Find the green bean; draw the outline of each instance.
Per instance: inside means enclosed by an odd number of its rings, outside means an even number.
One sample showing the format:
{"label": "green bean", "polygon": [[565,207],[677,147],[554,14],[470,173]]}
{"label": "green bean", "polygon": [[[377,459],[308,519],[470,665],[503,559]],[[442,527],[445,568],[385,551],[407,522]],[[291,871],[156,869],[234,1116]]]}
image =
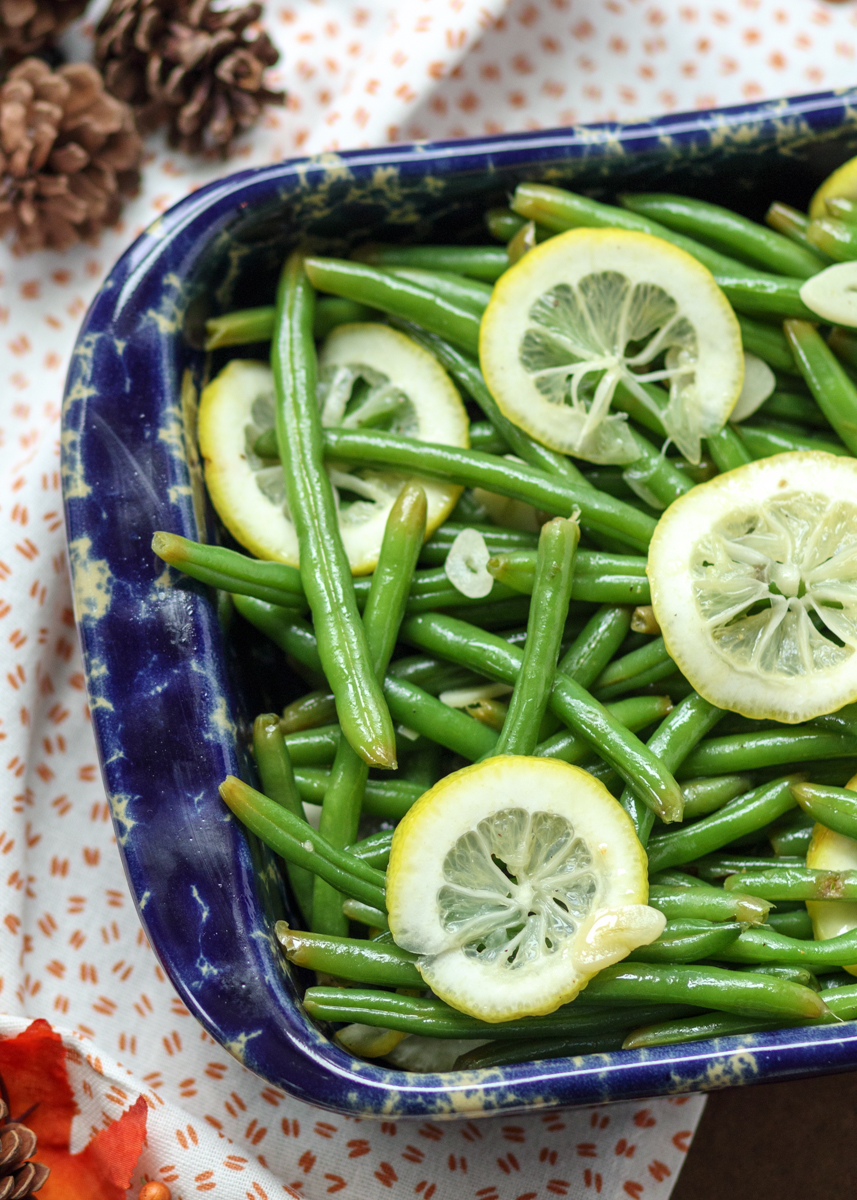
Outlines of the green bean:
{"label": "green bean", "polygon": [[[576,1002],[585,1004],[606,1002],[619,1005],[656,1002],[683,1003],[739,1014],[791,1018],[817,1017],[826,1011],[825,1003],[816,992],[786,980],[763,976],[756,976],[705,966],[624,963],[608,967],[593,978]],[[732,954],[736,945],[745,938],[757,935],[762,931],[756,929],[744,932],[717,955],[721,958]]]}
{"label": "green bean", "polygon": [[233,593],[232,598],[236,609],[249,622],[262,632],[292,660],[311,684],[324,683],[325,679],[313,629],[306,620],[294,611],[247,596]]}
{"label": "green bean", "polygon": [[857,223],[857,207],[853,199],[843,196],[830,196],[825,199],[825,208],[830,215],[851,224]]}
{"label": "green bean", "polygon": [[370,835],[358,842],[354,843],[347,848],[350,854],[385,872],[388,863],[392,841],[393,831],[385,830]]}
{"label": "green bean", "polygon": [[768,830],[768,837],[775,855],[780,856],[805,855],[809,845],[813,827],[812,822],[801,812],[788,814],[774,823]]}
{"label": "green bean", "polygon": [[815,402],[803,396],[783,391],[776,390],[757,410],[757,417],[785,420],[801,425],[809,425],[830,431],[830,427],[828,421]]}
{"label": "green bean", "polygon": [[408,1033],[445,1038],[491,1038],[497,1040],[554,1036],[584,1036],[590,1033],[600,1033],[613,1028],[623,1031],[634,1018],[628,1009],[582,1008],[575,1004],[565,1006],[546,1016],[520,1018],[498,1023],[485,1022],[467,1015],[434,998],[406,996],[387,991],[358,988],[310,987],[305,993],[304,1006],[309,1014],[321,1020],[350,1022],[357,1021],[373,1026],[395,1029]]}
{"label": "green bean", "polygon": [[833,871],[793,867],[775,867],[764,871],[748,871],[728,877],[724,882],[724,888],[728,891],[739,889],[755,896],[772,901],[794,900],[857,901],[857,870]]}
{"label": "green bean", "polygon": [[341,731],[338,724],[333,723],[308,730],[301,730],[285,735],[285,744],[294,767],[325,765],[329,766],[333,761],[341,740]]}
{"label": "green bean", "polygon": [[620,1049],[623,1042],[622,1032],[606,1031],[572,1038],[539,1038],[523,1041],[494,1041],[462,1054],[456,1060],[452,1070],[458,1071],[482,1069],[550,1059],[565,1058],[604,1053]]}
{"label": "green bean", "polygon": [[538,534],[493,526],[477,524],[469,526],[447,520],[425,543],[421,553],[420,561],[425,566],[439,566],[444,564],[455,539],[466,528],[475,528],[485,539],[487,548],[493,553],[503,553],[511,550],[526,549],[535,551],[538,546]]}
{"label": "green bean", "polygon": [[[638,572],[637,563],[645,563],[644,559],[634,556],[608,555],[600,552],[580,551],[572,595],[575,600],[613,605],[647,603],[650,599],[650,585],[645,575]],[[496,584],[524,595],[532,594],[536,556],[532,550],[512,550],[493,554],[487,565],[489,573],[496,579]]]}
{"label": "green bean", "polygon": [[733,258],[719,253],[698,241],[675,232],[660,222],[615,206],[605,204],[556,187],[540,184],[523,183],[518,185],[512,203],[513,210],[519,214],[539,222],[552,231],[559,232],[578,227],[611,228],[647,233],[672,243],[696,258],[713,272],[738,277],[742,276],[755,277],[757,273]]}
{"label": "green bean", "polygon": [[570,676],[587,689],[606,667],[617,651],[629,630],[631,611],[628,606],[602,605],[592,616],[561,658],[557,669]]}
{"label": "green bean", "polygon": [[831,732],[837,732],[851,736],[857,736],[857,704],[848,704],[836,712],[823,715],[814,719],[810,725]]}
{"label": "green bean", "polygon": [[857,389],[840,363],[814,327],[808,321],[788,320],[783,325],[801,372],[820,408],[852,454],[857,453]]}
{"label": "green bean", "polygon": [[448,271],[493,283],[510,265],[504,248],[490,246],[428,245],[404,246],[368,243],[358,248],[352,255],[353,260],[378,266],[394,266],[418,268],[434,271]]}
{"label": "green bean", "polygon": [[[400,778],[380,780],[369,778],[364,787],[362,810],[365,814],[395,821],[400,820],[425,790],[420,786]],[[295,779],[300,796],[306,802],[322,804],[330,782],[331,772],[321,767],[295,767]]]}
{"label": "green bean", "polygon": [[473,451],[429,443],[398,435],[330,429],[324,432],[328,458],[373,466],[391,466],[397,469],[412,469],[421,476],[464,485],[481,487],[534,505],[553,515],[568,516],[577,507],[581,513],[581,524],[588,528],[615,536],[635,549],[646,550],[656,522],[631,506],[597,491],[588,485],[578,486],[533,467]]}
{"label": "green bean", "polygon": [[634,689],[639,678],[645,677],[645,682],[652,682],[672,673],[675,669],[675,664],[669,655],[662,637],[653,639],[637,649],[611,662],[593,682],[593,691],[601,700],[608,699]]}
{"label": "green bean", "polygon": [[[815,974],[805,968],[791,965],[771,964],[755,964],[739,968],[749,973],[765,974],[784,979],[810,987],[817,991],[823,990]],[[841,976],[843,982],[848,981],[849,977],[843,973],[835,973]]]}
{"label": "green bean", "polygon": [[[286,808],[301,820],[306,820],[302,802],[295,782],[292,764],[281,733],[279,720],[275,714],[262,714],[255,719],[253,731],[253,746],[257,767],[265,795],[274,802]],[[286,862],[287,875],[299,909],[305,920],[310,920],[312,913],[313,879],[311,873],[290,862]]]}
{"label": "green bean", "polygon": [[256,598],[286,607],[306,608],[299,570],[284,563],[258,560],[227,548],[195,542],[182,536],[158,530],[152,537],[152,549],[161,559],[190,576],[214,587],[233,591],[237,582],[252,582]]}
{"label": "green bean", "polygon": [[[607,710],[627,728],[633,732],[643,729],[666,716],[673,706],[668,697],[634,697],[606,705]],[[582,738],[568,730],[558,732],[538,743],[533,752],[534,756],[558,758],[573,765],[582,762],[590,752],[590,745]]]}
{"label": "green bean", "polygon": [[727,947],[740,933],[744,927],[740,922],[713,922],[702,919],[676,919],[668,922],[664,930],[656,940],[631,952],[624,961],[631,962],[660,963],[689,963],[706,958]]}
{"label": "green bean", "polygon": [[857,753],[857,739],[834,733],[799,728],[787,731],[776,729],[709,739],[697,746],[681,767],[683,778],[699,775],[716,775],[754,770],[816,760],[848,756]]}
{"label": "green bean", "polygon": [[493,753],[498,739],[495,732],[459,710],[445,704],[414,684],[388,676],[384,685],[385,696],[394,719],[435,742],[472,761]]}
{"label": "green bean", "polygon": [[308,823],[233,776],[228,776],[220,787],[220,795],[235,816],[274,851],[289,862],[319,875],[339,891],[374,907],[385,909],[385,876],[355,856],[334,847]]}
{"label": "green bean", "polygon": [[543,446],[502,413],[486,384],[477,361],[435,335],[424,331],[407,323],[401,323],[403,329],[416,341],[435,356],[442,365],[479,407],[509,448],[525,462],[550,474],[563,477],[580,486],[588,486],[585,477],[567,456]]}
{"label": "green bean", "polygon": [[774,368],[794,374],[798,372],[790,346],[783,333],[781,326],[757,320],[743,314],[736,314],[740,326],[743,346],[745,350],[756,355]]}
{"label": "green bean", "polygon": [[650,885],[648,903],[662,912],[669,920],[682,919],[701,919],[709,922],[734,921],[755,925],[763,923],[767,918],[771,908],[770,904],[750,894],[740,893],[729,893],[720,888],[694,881],[693,886],[662,884]]}
{"label": "green bean", "polygon": [[347,897],[342,904],[342,911],[349,921],[354,921],[365,925],[372,929],[383,931],[389,931],[388,920],[386,912]]}
{"label": "green bean", "polygon": [[809,782],[795,783],[792,789],[794,797],[803,810],[816,821],[842,835],[852,838],[857,838],[857,792],[851,789],[831,787]]}
{"label": "green bean", "polygon": [[288,960],[298,966],[371,985],[412,988],[425,986],[416,965],[416,956],[394,945],[378,945],[371,941],[292,930],[284,921],[277,921],[275,928],[276,936]]}
{"label": "green bean", "polygon": [[762,459],[778,453],[801,451],[812,451],[828,453],[840,456],[848,456],[849,452],[841,443],[798,435],[773,426],[759,424],[749,425],[743,424],[737,426],[740,437],[752,459]]}
{"label": "green bean", "polygon": [[683,816],[686,821],[703,816],[722,808],[725,804],[750,790],[753,780],[751,774],[743,773],[688,780],[681,785],[685,803]]}
{"label": "green bean", "polygon": [[842,362],[852,371],[857,369],[857,330],[838,326],[831,331],[828,341],[829,347]]}
{"label": "green bean", "polygon": [[[587,740],[594,750],[616,770],[639,798],[668,820],[681,819],[681,794],[671,774],[659,759],[578,684],[567,676],[557,674],[550,699],[552,711]],[[406,619],[402,627],[402,637],[411,644],[467,666],[475,665],[488,676],[513,685],[523,662],[523,653],[497,636],[445,615],[428,614]]]}
{"label": "green bean", "polygon": [[802,280],[770,275],[759,275],[752,278],[726,273],[714,272],[715,281],[735,309],[745,314],[763,318],[797,318],[805,320],[817,320],[817,316],[803,301],[800,296]]}
{"label": "green bean", "polygon": [[312,338],[313,294],[300,252],[289,257],[280,277],[271,358],[276,396],[276,429],[284,471],[286,494],[300,549],[301,580],[312,614],[319,655],[336,702],[340,725],[347,740],[369,765],[395,767],[395,742],[390,718],[373,669],[369,650],[354,596],[350,565],[342,543],[335,500],[329,478],[323,466],[320,414],[316,396],[316,359]]}
{"label": "green bean", "polygon": [[574,520],[555,518],[542,526],[540,537],[527,633],[521,666],[516,679],[505,720],[493,752],[497,755],[533,755],[555,677],[562,632],[568,613],[580,529]]}
{"label": "green bean", "polygon": [[664,509],[693,486],[693,481],[675,467],[671,461],[638,432],[631,429],[639,456],[622,470],[623,479],[644,502],[657,509]]}
{"label": "green bean", "polygon": [[[849,966],[857,962],[857,928],[822,941],[801,938],[787,936],[768,924],[744,931],[727,949],[717,952],[716,957],[720,960],[732,962],[795,964],[810,968],[823,967]],[[808,923],[808,914],[801,914]],[[789,917],[795,914],[782,914]]]}
{"label": "green bean", "polygon": [[457,688],[479,686],[485,682],[485,677],[476,673],[450,664],[433,656],[423,655],[414,655],[398,659],[389,665],[388,674],[402,680],[417,684],[432,695],[436,696],[444,691]]}
{"label": "green bean", "polygon": [[481,604],[472,604],[446,607],[445,615],[466,621],[484,630],[507,630],[512,626],[519,625],[528,619],[529,609],[529,598],[520,595],[504,600],[499,600]]}
{"label": "green bean", "polygon": [[511,453],[511,448],[489,421],[471,421],[469,431],[470,448],[495,455],[501,456]]}
{"label": "green bean", "polygon": [[742,439],[736,432],[734,427],[727,424],[716,434],[705,439],[708,450],[719,471],[724,473],[748,464],[753,459]]}
{"label": "green bean", "polygon": [[740,1016],[713,1014],[704,1014],[637,1028],[623,1042],[623,1049],[636,1049],[723,1037],[762,1032],[796,1024],[809,1025],[834,1024],[857,1017],[857,986],[839,989],[842,994],[838,996],[831,992],[824,993],[830,1011],[816,1018],[799,1021],[762,1021]]}
{"label": "green bean", "polygon": [[526,220],[513,212],[507,207],[498,206],[487,209],[484,215],[485,224],[490,234],[498,241],[505,245],[527,224]]}
{"label": "green bean", "polygon": [[[206,336],[204,349],[208,351],[227,346],[270,341],[274,330],[275,307],[271,305],[229,313],[206,321]],[[378,316],[377,311],[364,305],[337,297],[322,297],[316,303],[313,324],[313,336],[322,340],[336,326],[347,323],[370,321]]]}
{"label": "green bean", "polygon": [[[366,641],[375,678],[383,680],[405,610],[409,588],[426,530],[427,502],[423,488],[414,482],[403,487],[390,510],[363,616]],[[344,737],[339,742],[322,804],[319,829],[336,847],[343,847],[355,840],[368,776],[368,764]],[[317,933],[347,934],[348,924],[342,910],[342,896],[321,879],[317,879],[314,886],[312,927]]]}
{"label": "green bean", "polygon": [[755,869],[764,870],[773,865],[804,865],[803,859],[792,857],[787,859],[769,856],[763,857],[754,856],[750,857],[726,853],[706,855],[693,862],[693,866],[703,881],[708,882],[721,881],[728,876],[745,869]]}
{"label": "green bean", "polygon": [[384,312],[410,320],[473,353],[477,352],[480,317],[471,310],[440,296],[424,287],[386,273],[372,266],[341,259],[313,257],[305,261],[307,274],[315,287],[363,303],[368,303]]}
{"label": "green bean", "polygon": [[451,272],[427,270],[418,268],[400,267],[381,268],[390,276],[413,283],[481,317],[491,298],[492,290],[490,286]]}
{"label": "green bean", "polygon": [[775,932],[798,940],[810,940],[814,937],[811,920],[806,909],[803,907],[792,911],[771,912],[765,924],[769,928]]}
{"label": "green bean", "polygon": [[826,264],[813,250],[799,245],[785,236],[718,205],[691,198],[664,193],[622,194],[620,203],[633,212],[660,222],[669,228],[696,238],[754,267],[758,266],[779,274],[805,279],[819,272]]}
{"label": "green bean", "polygon": [[317,690],[308,693],[285,707],[280,718],[280,730],[284,735],[328,725],[336,720],[335,701],[331,692],[324,690]]}
{"label": "green bean", "polygon": [[852,261],[857,259],[857,231],[852,224],[830,216],[822,216],[811,221],[807,228],[806,234],[810,243],[836,262]]}
{"label": "green bean", "polygon": [[687,863],[719,849],[741,836],[761,828],[796,805],[789,786],[796,781],[792,778],[785,778],[762,786],[730,802],[717,812],[687,827],[652,837],[648,845],[649,867],[652,873]]}
{"label": "green bean", "polygon": [[809,249],[822,261],[823,265],[829,265],[831,260],[827,255],[813,247],[808,238],[807,233],[810,223],[808,216],[793,207],[775,201],[769,208],[765,217],[766,224],[792,241],[799,245]]}

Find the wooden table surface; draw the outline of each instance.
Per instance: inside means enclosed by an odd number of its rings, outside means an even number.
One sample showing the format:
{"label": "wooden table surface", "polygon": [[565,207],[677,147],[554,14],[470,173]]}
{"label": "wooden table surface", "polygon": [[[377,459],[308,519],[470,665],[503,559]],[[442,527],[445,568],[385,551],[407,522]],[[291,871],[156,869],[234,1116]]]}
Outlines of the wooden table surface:
{"label": "wooden table surface", "polygon": [[857,1195],[857,1072],[794,1082],[732,1089],[711,1094],[671,1200],[803,1200],[849,1200]]}

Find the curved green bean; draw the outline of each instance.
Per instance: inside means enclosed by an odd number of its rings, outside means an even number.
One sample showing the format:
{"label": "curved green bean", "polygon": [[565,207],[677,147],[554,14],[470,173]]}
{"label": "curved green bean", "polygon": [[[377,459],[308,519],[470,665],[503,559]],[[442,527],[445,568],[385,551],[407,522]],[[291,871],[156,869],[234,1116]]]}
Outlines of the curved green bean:
{"label": "curved green bean", "polygon": [[335,696],[340,725],[347,740],[368,764],[384,767],[396,766],[394,730],[375,673],[353,590],[350,565],[342,543],[332,488],[323,464],[320,415],[316,394],[316,358],[312,335],[314,296],[305,268],[303,255],[297,252],[288,258],[280,277],[271,359],[276,395],[276,425],[288,502],[300,549],[301,582],[312,613],[319,654],[328,683]]}
{"label": "curved green bean", "polygon": [[[295,782],[292,764],[281,732],[279,718],[274,714],[261,714],[255,720],[253,730],[253,750],[264,793],[269,799],[286,808],[301,820],[306,820],[302,802]],[[287,875],[300,911],[307,921],[312,918],[313,879],[312,874],[291,862],[286,861]]]}
{"label": "curved green bean", "polygon": [[[381,780],[370,778],[366,782],[363,794],[362,811],[368,815],[394,821],[400,820],[426,789],[403,778],[385,779]],[[303,801],[322,805],[330,781],[331,773],[328,769],[313,767],[296,766],[294,771],[296,784]]]}
{"label": "curved green bean", "polygon": [[683,918],[668,921],[664,930],[656,940],[631,952],[625,962],[666,963],[691,963],[712,956],[732,943],[744,928],[742,923],[735,921],[710,922],[704,919]]}
{"label": "curved green bean", "polygon": [[857,751],[857,739],[838,734],[808,729],[773,729],[753,733],[732,735],[709,739],[697,746],[680,768],[684,778],[700,775],[714,775],[757,770],[764,767],[774,767],[854,755]]}
{"label": "curved green bean", "polygon": [[386,908],[384,875],[356,857],[334,847],[308,823],[233,776],[227,776],[220,788],[221,797],[236,817],[282,858],[323,878],[340,892],[382,910]]}
{"label": "curved green bean", "polygon": [[795,778],[786,778],[763,785],[727,804],[720,810],[688,827],[653,836],[648,843],[649,868],[651,872],[661,871],[690,862],[719,849],[740,837],[764,827],[796,805],[790,789]]}
{"label": "curved green bean", "polygon": [[806,236],[811,245],[817,248],[836,262],[852,261],[857,259],[857,230],[852,223],[843,221],[832,216],[822,216],[810,221],[806,231]]}
{"label": "curved green bean", "polygon": [[857,793],[850,789],[825,786],[809,782],[801,782],[793,785],[792,792],[798,804],[812,819],[846,837],[857,838]]}
{"label": "curved green bean", "polygon": [[724,882],[724,890],[729,891],[738,889],[751,895],[772,901],[799,900],[852,901],[857,899],[857,870],[836,871],[794,867],[774,867],[763,871],[747,871],[728,877]]}
{"label": "curved green bean", "polygon": [[756,355],[775,369],[796,374],[797,368],[789,345],[782,331],[781,326],[758,320],[743,314],[736,314],[740,326],[743,346],[745,350]]}
{"label": "curved green bean", "polygon": [[770,205],[765,217],[765,221],[770,227],[799,245],[811,250],[821,261],[824,266],[829,265],[832,260],[823,252],[814,247],[807,236],[810,220],[806,214],[788,205],[779,202],[775,202]]}
{"label": "curved green bean", "polygon": [[372,941],[293,930],[283,921],[277,921],[275,933],[287,959],[295,965],[362,983],[378,986],[421,988],[425,985],[416,966],[417,956],[392,944],[379,945]]}
{"label": "curved green bean", "polygon": [[327,458],[373,466],[388,466],[410,470],[426,477],[490,490],[534,505],[553,515],[569,516],[576,508],[580,510],[582,526],[614,536],[636,549],[646,550],[656,522],[629,504],[625,504],[589,486],[578,486],[533,467],[479,452],[425,442],[399,435],[329,429],[324,432]]}
{"label": "curved green bean", "polygon": [[803,426],[807,425],[830,432],[830,424],[816,403],[807,397],[786,391],[775,390],[758,409],[756,415],[760,418],[786,421]]}
{"label": "curved green bean", "polygon": [[232,600],[237,611],[284,652],[298,667],[311,685],[322,685],[326,683],[313,628],[304,618],[294,611],[237,593],[232,593]]}
{"label": "curved green bean", "polygon": [[688,919],[700,919],[708,922],[735,921],[751,925],[762,924],[767,919],[772,904],[755,896],[741,892],[728,892],[695,880],[692,885],[673,885],[666,883],[654,883],[650,885],[648,903],[662,912],[669,920]]}
{"label": "curved green bean", "polygon": [[688,780],[681,785],[685,803],[684,812],[684,820],[692,820],[718,810],[730,801],[750,790],[753,783],[753,775],[742,773]]}
{"label": "curved green bean", "polygon": [[853,930],[822,941],[793,937],[778,931],[769,924],[746,930],[729,947],[713,956],[722,961],[741,963],[772,963],[803,966],[808,968],[847,966],[857,963],[857,930]]}
{"label": "curved green bean", "polygon": [[509,703],[505,720],[493,754],[533,755],[555,677],[563,628],[567,618],[580,531],[575,520],[555,518],[542,526],[539,543],[528,626],[522,661]]}
{"label": "curved green bean", "polygon": [[752,460],[752,456],[733,426],[726,424],[717,434],[706,439],[706,443],[710,455],[720,472],[724,473],[748,464]]}
{"label": "curved green bean", "polygon": [[810,940],[814,937],[811,920],[805,907],[802,906],[790,911],[772,911],[764,925],[775,932],[795,939]]}
{"label": "curved green bean", "polygon": [[332,693],[322,688],[308,693],[285,707],[279,721],[282,735],[318,728],[335,722],[336,718],[335,700]]}
{"label": "curved green bean", "polygon": [[[579,551],[572,596],[575,600],[601,603],[613,605],[647,603],[650,599],[650,585],[645,573],[645,559],[639,556],[623,555],[610,555],[593,551]],[[493,554],[487,565],[489,572],[499,584],[521,594],[532,595],[535,576],[536,552],[528,549],[503,551]]]}
{"label": "curved green bean", "polygon": [[513,550],[529,550],[536,551],[538,546],[538,534],[476,523],[469,526],[462,523],[447,521],[426,541],[421,551],[420,562],[426,566],[443,566],[453,543],[458,535],[466,528],[475,528],[484,538],[490,553],[503,553]]}
{"label": "curved green bean", "polygon": [[819,272],[827,264],[811,249],[797,244],[785,236],[721,206],[696,199],[666,193],[622,194],[619,202],[631,211],[660,222],[669,228],[696,238],[755,267],[760,267],[782,275],[805,279]]}
{"label": "curved green bean", "polygon": [[152,537],[151,549],[159,558],[193,578],[214,587],[232,591],[240,584],[251,584],[255,597],[268,603],[305,610],[306,604],[299,570],[284,563],[256,559],[224,547],[197,542],[173,533],[158,530]]}
{"label": "curved green bean", "polygon": [[[578,684],[567,676],[557,674],[550,699],[551,709],[591,745],[593,749],[619,773],[636,795],[668,821],[680,819],[682,808],[681,793],[671,773],[658,758]],[[415,646],[467,666],[477,665],[485,674],[502,682],[514,684],[523,659],[522,652],[494,635],[447,615],[427,614],[407,618],[402,627],[402,637]]]}
{"label": "curved green bean", "polygon": [[794,857],[786,858],[774,857],[742,856],[738,854],[718,854],[714,853],[693,861],[693,866],[700,879],[706,882],[721,881],[738,871],[755,869],[764,870],[773,865],[791,865],[800,866],[805,865],[801,858]]}
{"label": "curved green bean", "polygon": [[488,285],[455,273],[408,267],[383,267],[384,272],[396,278],[411,282],[481,317],[491,297],[492,288]]}
{"label": "curved green bean", "polygon": [[[635,688],[640,677],[645,677],[644,682],[648,683],[667,676],[675,671],[675,664],[669,655],[662,637],[657,637],[635,650],[611,662],[593,682],[593,690],[600,699],[608,699]],[[652,676],[653,669],[657,673]]]}
{"label": "curved green bean", "polygon": [[352,259],[375,266],[420,268],[425,270],[451,272],[492,283],[510,266],[505,248],[491,246],[427,245],[402,246],[368,242],[352,253]]}
{"label": "curved green bean", "polygon": [[783,326],[800,370],[816,401],[830,423],[852,454],[857,454],[857,389],[845,370],[812,323],[802,320],[787,320]]}
{"label": "curved green bean", "polygon": [[[635,697],[606,705],[607,710],[632,732],[636,732],[664,718],[673,707],[669,697],[653,696],[649,697]],[[590,744],[569,730],[562,730],[538,743],[533,751],[533,755],[539,757],[553,757],[572,764],[581,763],[590,753]]]}
{"label": "curved green bean", "polygon": [[570,1058],[619,1050],[623,1043],[622,1031],[606,1030],[572,1037],[498,1041],[492,1042],[462,1054],[456,1059],[453,1069],[458,1071],[482,1069],[547,1059]]}
{"label": "curved green bean", "polygon": [[558,670],[570,676],[587,689],[606,667],[622,644],[630,628],[631,610],[628,606],[603,605],[592,616],[560,659]]}
{"label": "curved green bean", "polygon": [[495,732],[458,709],[453,708],[432,696],[417,685],[388,675],[384,684],[384,692],[393,717],[407,727],[472,761],[494,753],[498,738]]}
{"label": "curved green bean", "polygon": [[[823,452],[841,456],[849,456],[849,450],[840,443],[787,431],[782,425],[764,424],[741,424],[736,427],[750,458],[756,460],[784,452],[805,451]],[[758,422],[759,412],[756,416]]]}
{"label": "curved green bean", "polygon": [[392,842],[393,830],[384,830],[373,834],[347,847],[349,853],[382,871],[386,871]]}
{"label": "curved green bean", "polygon": [[387,913],[383,911],[364,904],[351,898],[346,898],[342,904],[342,911],[349,921],[354,921],[365,925],[372,929],[389,932]]}

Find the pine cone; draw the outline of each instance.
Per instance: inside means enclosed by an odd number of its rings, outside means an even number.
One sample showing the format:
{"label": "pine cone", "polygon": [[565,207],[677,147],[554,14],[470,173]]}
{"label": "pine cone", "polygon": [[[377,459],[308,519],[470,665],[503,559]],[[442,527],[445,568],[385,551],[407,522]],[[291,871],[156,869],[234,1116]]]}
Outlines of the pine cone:
{"label": "pine cone", "polygon": [[34,52],[51,42],[75,19],[82,14],[88,0],[0,0],[0,50],[9,58],[16,60]]}
{"label": "pine cone", "polygon": [[65,66],[54,72],[40,59],[28,58],[11,70],[0,90],[0,237],[14,229],[16,251],[27,251],[44,248],[64,249],[81,240],[92,240],[103,227],[116,223],[121,209],[121,196],[133,194],[138,188],[142,145],[130,107],[105,93],[102,79],[94,67],[82,63]]}
{"label": "pine cone", "polygon": [[262,4],[254,2],[239,8],[213,9],[211,0],[113,0],[97,27],[95,55],[109,92],[134,107],[141,131],[167,124],[170,143],[189,153],[216,152],[226,158],[234,137],[256,123],[265,104],[283,104],[285,94],[265,88],[264,70],[278,61],[279,54],[265,31],[250,38],[246,29],[262,15]]}
{"label": "pine cone", "polygon": [[49,1175],[49,1168],[39,1163],[28,1161],[36,1150],[37,1144],[36,1135],[26,1126],[18,1122],[7,1122],[8,1109],[5,1103],[0,1099],[0,1117],[4,1122],[0,1127],[0,1200],[30,1200],[46,1181]]}

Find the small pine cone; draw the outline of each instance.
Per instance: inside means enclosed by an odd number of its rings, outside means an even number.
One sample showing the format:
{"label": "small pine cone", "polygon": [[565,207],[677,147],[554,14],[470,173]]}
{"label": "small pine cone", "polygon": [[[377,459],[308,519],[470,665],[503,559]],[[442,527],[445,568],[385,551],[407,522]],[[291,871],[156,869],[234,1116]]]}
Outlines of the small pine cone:
{"label": "small pine cone", "polygon": [[47,247],[62,250],[82,240],[93,240],[103,227],[116,224],[121,208],[121,196],[134,194],[138,187],[142,146],[130,107],[105,93],[102,79],[94,67],[83,63],[67,65],[54,72],[40,59],[28,58],[13,68],[0,89],[0,237],[14,230],[16,251],[31,251]]}
{"label": "small pine cone", "polygon": [[188,153],[215,152],[226,158],[234,137],[255,124],[266,104],[283,104],[285,96],[265,87],[264,70],[277,62],[279,55],[265,31],[250,36],[247,28],[261,17],[262,5],[253,1],[239,8],[214,9],[211,0],[113,0],[97,27],[95,54],[110,93],[134,107],[141,131],[168,125],[169,142]]}
{"label": "small pine cone", "polygon": [[39,50],[50,43],[74,20],[84,12],[87,0],[0,0],[0,49],[8,59],[16,60]]}
{"label": "small pine cone", "polygon": [[[0,1125],[0,1200],[35,1200],[35,1193],[45,1184],[50,1172],[46,1166],[30,1160],[37,1147],[37,1139],[34,1132],[20,1122],[6,1122]],[[6,1105],[1,1101],[3,1117],[7,1115]]]}

